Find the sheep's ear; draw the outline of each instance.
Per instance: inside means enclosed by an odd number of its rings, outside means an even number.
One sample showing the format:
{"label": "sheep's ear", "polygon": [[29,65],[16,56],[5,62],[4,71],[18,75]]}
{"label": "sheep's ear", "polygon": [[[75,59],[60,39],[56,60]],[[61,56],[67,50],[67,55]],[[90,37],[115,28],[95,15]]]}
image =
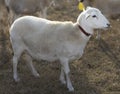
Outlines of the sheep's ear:
{"label": "sheep's ear", "polygon": [[85,17],[86,21],[90,16],[90,14],[86,13]]}
{"label": "sheep's ear", "polygon": [[89,5],[86,9],[87,10],[92,8],[90,7]]}

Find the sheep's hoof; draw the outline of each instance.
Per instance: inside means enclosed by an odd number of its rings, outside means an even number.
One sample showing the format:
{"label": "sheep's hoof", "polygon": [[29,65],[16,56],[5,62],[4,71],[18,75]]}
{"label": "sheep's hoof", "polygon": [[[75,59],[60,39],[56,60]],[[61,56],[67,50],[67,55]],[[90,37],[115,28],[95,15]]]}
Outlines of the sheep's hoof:
{"label": "sheep's hoof", "polygon": [[74,88],[72,87],[67,89],[70,91],[68,92],[74,92]]}
{"label": "sheep's hoof", "polygon": [[19,82],[20,80],[20,78],[18,77],[13,79],[16,81],[14,82]]}
{"label": "sheep's hoof", "polygon": [[33,77],[39,78],[40,77],[39,73],[33,74],[35,76]]}
{"label": "sheep's hoof", "polygon": [[69,92],[74,92],[74,88],[71,88],[70,90],[69,88]]}

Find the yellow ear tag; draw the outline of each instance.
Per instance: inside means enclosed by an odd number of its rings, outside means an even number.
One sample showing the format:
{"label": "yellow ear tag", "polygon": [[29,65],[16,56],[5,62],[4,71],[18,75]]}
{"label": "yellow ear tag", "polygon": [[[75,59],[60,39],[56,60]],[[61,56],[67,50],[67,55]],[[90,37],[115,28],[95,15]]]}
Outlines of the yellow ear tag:
{"label": "yellow ear tag", "polygon": [[85,8],[82,2],[79,2],[78,8],[80,9],[78,10],[83,10],[81,11],[85,10]]}

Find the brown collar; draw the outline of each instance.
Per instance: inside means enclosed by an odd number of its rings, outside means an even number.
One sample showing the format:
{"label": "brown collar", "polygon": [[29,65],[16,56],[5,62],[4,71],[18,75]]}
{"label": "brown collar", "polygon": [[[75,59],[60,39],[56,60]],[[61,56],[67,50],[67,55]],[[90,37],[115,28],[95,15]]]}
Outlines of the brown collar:
{"label": "brown collar", "polygon": [[87,36],[89,37],[91,34],[86,32],[79,24],[78,26],[80,30],[81,31]]}

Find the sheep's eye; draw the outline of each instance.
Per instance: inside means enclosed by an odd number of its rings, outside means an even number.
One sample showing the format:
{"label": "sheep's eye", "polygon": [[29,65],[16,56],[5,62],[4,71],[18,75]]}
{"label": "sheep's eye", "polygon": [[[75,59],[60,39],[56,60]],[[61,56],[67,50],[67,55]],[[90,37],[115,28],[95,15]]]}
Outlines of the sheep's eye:
{"label": "sheep's eye", "polygon": [[94,18],[98,16],[94,15],[92,17]]}

